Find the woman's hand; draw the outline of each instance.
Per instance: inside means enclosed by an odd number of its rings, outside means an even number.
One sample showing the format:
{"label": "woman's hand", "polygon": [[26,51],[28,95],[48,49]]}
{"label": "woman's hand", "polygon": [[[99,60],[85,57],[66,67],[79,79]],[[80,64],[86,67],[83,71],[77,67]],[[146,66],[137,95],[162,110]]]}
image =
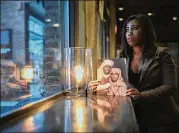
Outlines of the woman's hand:
{"label": "woman's hand", "polygon": [[137,90],[139,89],[133,88],[129,88],[131,89],[127,89],[126,94],[125,92],[126,96],[129,96],[135,99],[139,98],[141,95],[139,91]]}
{"label": "woman's hand", "polygon": [[88,88],[92,90],[94,92],[95,92],[97,87],[99,84],[99,82],[97,81],[90,81],[88,85]]}

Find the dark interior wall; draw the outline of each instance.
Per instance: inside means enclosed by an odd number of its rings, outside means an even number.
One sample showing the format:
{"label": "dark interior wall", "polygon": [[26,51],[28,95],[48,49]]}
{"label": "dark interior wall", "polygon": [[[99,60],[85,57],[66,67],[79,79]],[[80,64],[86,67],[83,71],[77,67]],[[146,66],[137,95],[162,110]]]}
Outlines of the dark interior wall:
{"label": "dark interior wall", "polygon": [[[178,18],[175,22],[173,19],[173,17],[177,17],[179,18],[178,8],[179,6],[179,1],[177,0],[169,0],[171,1],[165,0],[158,0],[154,1],[148,0],[116,0],[116,17],[118,29],[118,35],[117,44],[120,44],[121,41],[120,36],[121,29],[123,25],[124,22],[127,18],[128,17],[133,14],[142,14],[147,15],[150,11],[152,14],[152,16],[150,16],[156,32],[158,40],[161,42],[178,42],[179,44],[179,37],[178,39],[179,31],[179,27],[178,23],[179,19]],[[118,8],[122,6],[125,9],[122,11],[121,12]],[[121,17],[125,20],[124,21],[119,21],[120,16]]]}

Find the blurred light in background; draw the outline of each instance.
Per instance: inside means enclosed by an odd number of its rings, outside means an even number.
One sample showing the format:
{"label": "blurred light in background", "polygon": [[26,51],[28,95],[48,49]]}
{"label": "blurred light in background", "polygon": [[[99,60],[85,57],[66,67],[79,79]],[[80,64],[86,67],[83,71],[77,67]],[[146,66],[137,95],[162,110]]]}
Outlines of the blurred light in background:
{"label": "blurred light in background", "polygon": [[51,22],[51,19],[46,19],[46,22]]}
{"label": "blurred light in background", "polygon": [[177,21],[177,17],[173,17],[174,22],[176,19]]}
{"label": "blurred light in background", "polygon": [[119,18],[119,21],[123,21],[123,18]]}
{"label": "blurred light in background", "polygon": [[153,14],[152,13],[148,13],[148,16],[152,16]]}
{"label": "blurred light in background", "polygon": [[59,27],[60,26],[59,23],[55,23],[54,25],[53,23],[53,27]]}
{"label": "blurred light in background", "polygon": [[118,10],[121,11],[125,9],[123,7],[119,7]]}

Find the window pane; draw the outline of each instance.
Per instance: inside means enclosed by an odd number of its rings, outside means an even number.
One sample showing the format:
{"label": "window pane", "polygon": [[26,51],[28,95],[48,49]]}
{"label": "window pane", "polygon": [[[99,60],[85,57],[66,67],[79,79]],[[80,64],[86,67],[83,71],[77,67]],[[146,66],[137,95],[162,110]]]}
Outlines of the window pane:
{"label": "window pane", "polygon": [[29,31],[33,32],[42,36],[43,36],[44,32],[44,23],[42,22],[36,18],[32,16],[30,16],[29,19]]}
{"label": "window pane", "polygon": [[[69,14],[68,2],[60,1],[49,1],[45,2],[45,7],[42,6],[42,2],[31,1],[27,2],[23,1],[2,1],[1,11],[2,29],[8,28],[12,30],[12,50],[13,58],[6,60],[8,59],[1,58],[1,116],[6,115],[17,109],[22,107],[27,104],[37,102],[41,100],[59,92],[63,90],[61,81],[62,59],[61,60],[63,44],[68,43],[69,46],[69,19],[68,12]],[[4,34],[0,36],[3,43],[9,42]],[[19,5],[24,4],[23,6],[26,10],[21,10]],[[44,21],[50,18],[50,22]]]}

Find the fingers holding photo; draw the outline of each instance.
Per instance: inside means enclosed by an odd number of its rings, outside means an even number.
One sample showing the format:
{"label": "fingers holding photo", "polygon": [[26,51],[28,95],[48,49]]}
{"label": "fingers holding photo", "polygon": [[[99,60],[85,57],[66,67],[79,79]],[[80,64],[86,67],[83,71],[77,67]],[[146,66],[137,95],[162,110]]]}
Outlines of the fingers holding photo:
{"label": "fingers holding photo", "polygon": [[137,98],[140,97],[141,94],[140,93],[138,89],[134,88],[131,88],[127,90],[125,94],[127,95],[125,96],[129,96],[133,98]]}

